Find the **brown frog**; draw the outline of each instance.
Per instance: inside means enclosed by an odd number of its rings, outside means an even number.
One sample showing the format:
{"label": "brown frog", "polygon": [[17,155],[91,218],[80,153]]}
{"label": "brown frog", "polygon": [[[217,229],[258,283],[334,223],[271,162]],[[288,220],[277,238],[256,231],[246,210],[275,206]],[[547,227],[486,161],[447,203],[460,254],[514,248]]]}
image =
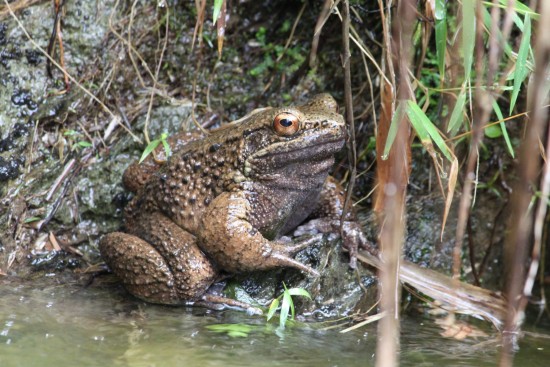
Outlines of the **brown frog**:
{"label": "brown frog", "polygon": [[[339,229],[342,206],[342,190],[328,174],[334,163],[333,155],[343,148],[345,137],[345,125],[336,102],[330,95],[321,94],[302,106],[263,109],[213,131],[209,135],[183,134],[172,138],[173,155],[163,164],[150,158],[140,165],[134,164],[124,173],[125,186],[136,193],[125,212],[125,233],[117,232],[106,235],[100,242],[100,251],[107,264],[133,295],[152,303],[171,304],[197,303],[233,305],[247,309],[251,306],[205,293],[221,272],[235,273],[289,267],[317,275],[315,270],[293,259],[291,255],[315,242],[316,237],[294,244],[280,238],[313,214],[319,218],[312,222],[320,233]],[[345,241],[353,252],[364,240],[357,226],[349,217],[343,231]]]}

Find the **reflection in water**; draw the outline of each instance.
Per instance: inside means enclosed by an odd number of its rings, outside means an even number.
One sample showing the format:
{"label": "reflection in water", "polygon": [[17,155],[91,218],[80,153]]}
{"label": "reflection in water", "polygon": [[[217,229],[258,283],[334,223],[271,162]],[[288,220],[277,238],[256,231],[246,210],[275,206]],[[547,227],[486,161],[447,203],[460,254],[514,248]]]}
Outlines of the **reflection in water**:
{"label": "reflection in water", "polygon": [[[335,330],[323,331],[317,325],[289,328],[282,335],[275,332],[276,323],[266,325],[264,317],[252,317],[240,312],[214,312],[198,308],[167,307],[146,304],[132,298],[117,287],[94,286],[85,288],[77,284],[58,284],[55,277],[40,282],[18,283],[0,278],[0,366],[108,366],[170,366],[174,365],[203,366],[366,366],[374,365],[375,335],[376,325],[342,335]],[[498,342],[492,337],[477,340],[458,341],[441,338],[440,331],[430,319],[407,318],[403,324],[401,362],[402,366],[494,366],[497,354]],[[525,338],[515,366],[545,366],[550,357],[550,340]],[[220,323],[245,323],[252,326],[249,336],[236,338],[208,330],[205,326]]]}

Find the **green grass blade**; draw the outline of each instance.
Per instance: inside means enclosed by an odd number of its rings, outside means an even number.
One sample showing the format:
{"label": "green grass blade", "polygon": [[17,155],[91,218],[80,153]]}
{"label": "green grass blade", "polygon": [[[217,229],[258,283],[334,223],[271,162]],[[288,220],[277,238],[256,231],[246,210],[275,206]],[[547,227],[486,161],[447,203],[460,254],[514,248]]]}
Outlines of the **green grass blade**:
{"label": "green grass blade", "polygon": [[37,221],[43,218],[35,216],[34,216],[30,217],[29,217],[24,220],[24,223],[29,223]]}
{"label": "green grass blade", "polygon": [[287,290],[291,296],[301,296],[311,299],[311,297],[308,291],[302,288],[292,288]]}
{"label": "green grass blade", "polygon": [[291,307],[292,301],[290,294],[286,291],[284,292],[283,293],[283,299],[280,312],[280,327],[284,329],[286,322],[288,318],[289,312]]}
{"label": "green grass blade", "polygon": [[213,24],[215,25],[220,14],[222,6],[224,0],[214,0],[213,19]]}
{"label": "green grass blade", "polygon": [[87,141],[80,141],[76,143],[76,146],[83,148],[91,147],[93,146],[92,143],[91,143]]}
{"label": "green grass blade", "polygon": [[279,306],[279,299],[277,298],[275,298],[271,303],[269,307],[268,312],[266,316],[268,322],[272,317],[273,317]]}
{"label": "green grass blade", "polygon": [[[504,122],[500,122],[499,125],[502,131],[502,134],[507,146],[509,154],[510,154],[512,158],[515,158],[515,154]],[[499,120],[504,120],[504,118],[500,108],[496,100],[493,100],[493,109]]]}
{"label": "green grass blade", "polygon": [[514,78],[514,82],[511,100],[510,105],[510,114],[512,114],[521,86],[528,73],[527,64],[527,57],[529,52],[529,48],[531,36],[531,25],[530,16],[527,14],[525,17],[524,26],[524,30],[522,39],[520,45],[515,66]]}
{"label": "green grass blade", "polygon": [[225,333],[231,337],[245,337],[249,336],[250,332],[253,331],[254,327],[249,325],[243,324],[216,324],[212,325],[207,325],[206,328],[211,331],[219,333]]}
{"label": "green grass blade", "polygon": [[476,0],[463,0],[462,13],[463,18],[462,21],[463,44],[464,70],[465,80],[469,80],[471,72],[472,67],[474,44],[475,46],[475,31],[476,33],[475,24],[475,12]]}
{"label": "green grass blade", "polygon": [[166,139],[162,139],[161,142],[165,151],[166,157],[167,160],[171,155],[171,149]]}
{"label": "green grass blade", "polygon": [[408,105],[407,114],[412,125],[422,142],[431,144],[432,140],[435,143],[443,155],[451,162],[453,161],[453,157],[438,130],[421,109],[414,101],[409,100]]}
{"label": "green grass blade", "polygon": [[388,133],[384,150],[382,157],[381,156],[382,160],[386,160],[388,158],[389,152],[394,141],[398,130],[399,124],[403,118],[403,107],[401,102],[399,104],[390,123],[390,127]]}
{"label": "green grass blade", "polygon": [[139,161],[139,163],[142,163],[147,157],[160,143],[160,139],[154,139],[156,140],[152,140],[147,146],[143,152],[141,157]]}
{"label": "green grass blade", "polygon": [[[514,4],[514,9],[516,13],[527,15],[530,15],[533,19],[538,20],[539,18],[539,14],[532,10],[529,6],[525,5],[521,2],[518,0],[516,0]],[[507,9],[509,0],[499,0],[500,4],[501,9]],[[483,3],[487,6],[491,6],[493,5],[491,1],[486,1]],[[547,0],[542,0],[545,1]]]}
{"label": "green grass blade", "polygon": [[440,81],[444,81],[445,71],[445,60],[447,32],[447,17],[446,13],[445,0],[436,0],[435,11],[435,26],[436,48],[437,60],[438,68],[440,76]]}
{"label": "green grass blade", "polygon": [[466,99],[466,94],[463,90],[458,97],[452,112],[449,123],[447,131],[452,136],[456,135],[458,129],[462,123],[463,119],[463,111]]}

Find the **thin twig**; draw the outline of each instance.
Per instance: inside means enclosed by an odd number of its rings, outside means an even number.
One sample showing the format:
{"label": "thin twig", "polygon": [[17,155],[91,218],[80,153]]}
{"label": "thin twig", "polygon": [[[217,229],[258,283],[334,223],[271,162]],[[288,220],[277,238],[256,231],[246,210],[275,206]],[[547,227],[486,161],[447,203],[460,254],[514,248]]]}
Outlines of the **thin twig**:
{"label": "thin twig", "polygon": [[[135,0],[132,4],[130,14],[127,30],[127,40],[126,45],[128,49],[127,53],[133,66],[136,73],[135,73],[142,87],[145,89],[146,85],[142,77],[133,55],[134,53],[133,51],[134,49],[131,38],[132,34],[132,27],[134,19],[135,11],[136,6],[139,0]],[[156,78],[153,78],[154,86],[156,83]],[[149,143],[147,136],[146,138],[146,142]],[[112,16],[115,12],[113,11]]]}
{"label": "thin twig", "polygon": [[[341,218],[341,226],[340,230],[343,231],[343,226],[350,209],[351,198],[356,175],[357,156],[356,149],[355,128],[353,114],[353,100],[351,88],[351,72],[350,61],[351,55],[349,42],[350,38],[349,33],[350,24],[349,7],[349,2],[344,0],[343,4],[342,21],[342,35],[343,45],[342,64],[344,71],[344,85],[345,107],[345,112],[346,122],[348,126],[349,137],[348,142],[348,156],[350,172],[350,176],[345,198],[344,207]],[[355,259],[353,254],[350,254],[350,265],[355,268]]]}
{"label": "thin twig", "polygon": [[475,107],[473,111],[472,128],[473,132],[471,141],[463,187],[462,194],[460,198],[455,245],[453,251],[453,277],[459,279],[462,265],[461,257],[466,225],[470,212],[473,200],[473,196],[472,192],[475,192],[477,179],[477,172],[479,168],[479,147],[483,139],[483,127],[490,116],[492,101],[492,96],[485,91],[482,87],[483,83],[483,72],[485,51],[484,44],[482,4],[477,2],[476,15],[476,37],[475,41],[476,59],[475,65],[476,69],[476,84]]}
{"label": "thin twig", "polygon": [[145,121],[144,129],[143,130],[145,139],[148,145],[150,142],[148,132],[148,126],[152,109],[155,92],[154,94],[154,90],[156,89],[158,78],[159,73],[162,66],[163,57],[166,49],[169,36],[169,27],[170,13],[168,4],[165,4],[166,13],[165,26],[165,34],[164,41],[155,72],[153,80],[153,90],[150,95],[149,103]]}

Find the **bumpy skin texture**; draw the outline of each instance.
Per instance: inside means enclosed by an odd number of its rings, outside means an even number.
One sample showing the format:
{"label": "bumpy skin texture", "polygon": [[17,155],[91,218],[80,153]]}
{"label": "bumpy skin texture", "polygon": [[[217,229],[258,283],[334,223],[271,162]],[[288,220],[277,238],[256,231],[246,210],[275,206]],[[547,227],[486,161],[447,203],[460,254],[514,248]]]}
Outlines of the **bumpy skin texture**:
{"label": "bumpy skin texture", "polygon": [[[337,113],[337,104],[330,95],[319,95],[303,106],[261,110],[202,137],[196,134],[182,134],[170,139],[173,154],[167,162],[161,163],[150,158],[141,165],[131,165],[124,176],[125,186],[137,193],[125,211],[125,233],[117,232],[105,236],[100,243],[100,251],[107,264],[122,280],[127,289],[136,296],[150,302],[168,304],[174,304],[205,299],[204,293],[222,271],[233,273],[284,267],[292,267],[315,274],[316,271],[294,260],[291,255],[309,244],[309,242],[291,246],[276,239],[298,225],[319,207],[318,202],[321,197],[321,208],[328,209],[334,214],[328,216],[320,231],[331,231],[342,205],[331,205],[326,199],[335,189],[333,180],[327,178],[334,161],[333,155],[343,147],[345,136],[345,126],[342,116]],[[289,115],[297,120],[299,128],[295,133],[280,133],[275,128],[276,120]],[[283,121],[283,129],[288,125],[288,119]]]}

